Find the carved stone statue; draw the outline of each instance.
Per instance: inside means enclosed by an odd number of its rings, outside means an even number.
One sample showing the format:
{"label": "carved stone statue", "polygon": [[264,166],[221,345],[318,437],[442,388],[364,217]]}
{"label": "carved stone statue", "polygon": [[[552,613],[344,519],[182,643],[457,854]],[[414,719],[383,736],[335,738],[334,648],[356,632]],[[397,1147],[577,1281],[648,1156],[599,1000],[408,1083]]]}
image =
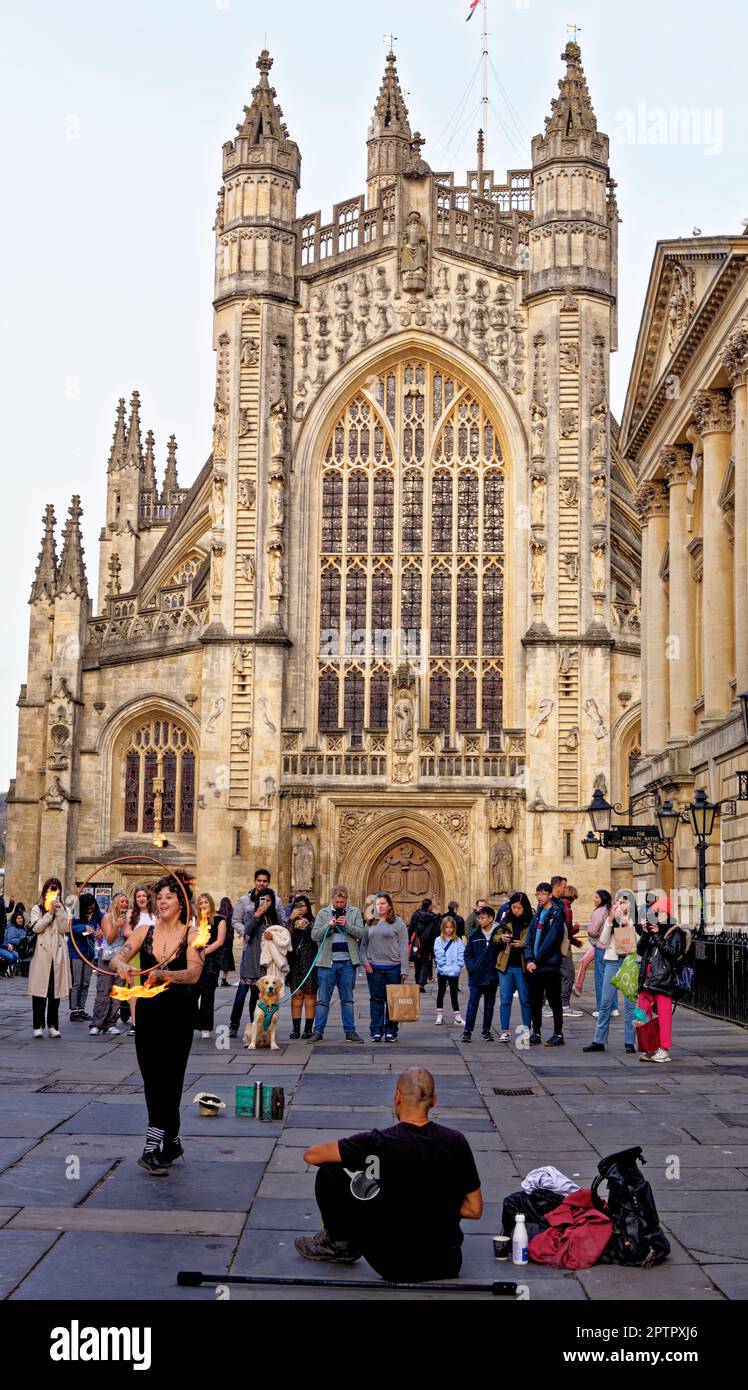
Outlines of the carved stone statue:
{"label": "carved stone statue", "polygon": [[285,400],[281,397],[270,409],[270,427],[271,453],[272,457],[283,457],[285,452],[285,442],[287,407]]}
{"label": "carved stone statue", "polygon": [[546,560],[546,549],[544,545],[533,543],[532,548],[531,575],[531,587],[533,593],[542,594],[545,588]]}
{"label": "carved stone statue", "polygon": [[529,729],[530,734],[534,737],[541,737],[543,729],[553,710],[554,706],[554,700],[550,698],[545,698],[539,702],[536,712]]}
{"label": "carved stone statue", "polygon": [[214,475],[211,506],[212,520],[213,527],[223,527],[224,523],[225,503],[225,482],[222,476]]}
{"label": "carved stone statue", "polygon": [[532,454],[534,458],[543,458],[545,454],[545,446],[547,422],[547,411],[540,403],[534,401],[531,408],[531,420]]}
{"label": "carved stone statue", "polygon": [[213,595],[219,595],[222,593],[224,572],[224,553],[223,549],[213,548],[211,558],[211,591]]}
{"label": "carved stone statue", "polygon": [[603,400],[591,411],[591,441],[590,454],[592,462],[606,462],[608,455],[608,418],[609,414],[607,401]]}
{"label": "carved stone statue", "polygon": [[278,599],[283,598],[282,558],[282,554],[280,550],[276,549],[271,549],[268,553],[268,576],[269,594],[271,598]]}
{"label": "carved stone statue", "polygon": [[400,751],[409,751],[413,745],[413,710],[412,701],[406,695],[401,695],[394,701],[393,712],[395,727],[395,747]]}
{"label": "carved stone statue", "polygon": [[605,549],[605,545],[597,545],[592,548],[592,563],[591,567],[592,577],[592,585],[593,593],[601,594],[605,592],[606,584],[606,570]]}
{"label": "carved stone statue", "polygon": [[400,264],[403,288],[410,290],[424,289],[426,282],[427,248],[427,239],[425,230],[418,212],[412,211],[409,216],[408,222],[402,234],[400,256]]}
{"label": "carved stone statue", "polygon": [[315,860],[314,849],[309,839],[305,836],[295,844],[293,853],[292,868],[292,882],[295,891],[313,891]]}
{"label": "carved stone statue", "polygon": [[259,361],[259,347],[257,341],[250,337],[242,341],[240,356],[240,362],[243,367],[252,367]]}
{"label": "carved stone statue", "polygon": [[595,700],[591,698],[585,701],[584,706],[584,711],[592,722],[594,736],[599,740],[604,739],[607,735],[607,728],[600,713],[598,706]]}
{"label": "carved stone statue", "polygon": [[214,459],[226,457],[228,426],[228,408],[220,399],[216,398],[214,405],[215,414],[214,421],[212,449]]}
{"label": "carved stone statue", "polygon": [[284,516],[284,498],[283,487],[276,485],[271,488],[270,495],[270,516],[271,524],[276,527],[282,527]]}
{"label": "carved stone statue", "polygon": [[499,831],[498,838],[492,849],[490,861],[490,888],[492,895],[508,895],[511,891],[512,881],[513,853],[504,831]]}
{"label": "carved stone statue", "polygon": [[256,488],[253,481],[246,479],[240,479],[238,486],[238,499],[241,506],[249,509],[254,506],[256,495]]}
{"label": "carved stone statue", "polygon": [[607,513],[606,484],[605,475],[595,474],[592,479],[591,491],[592,513],[593,523],[597,525],[605,524]]}
{"label": "carved stone statue", "polygon": [[536,526],[543,526],[545,513],[545,503],[546,483],[545,478],[539,475],[533,475],[531,489],[531,525]]}
{"label": "carved stone statue", "polygon": [[567,341],[560,344],[559,355],[560,367],[562,371],[569,372],[575,371],[579,365],[579,344],[573,341]]}

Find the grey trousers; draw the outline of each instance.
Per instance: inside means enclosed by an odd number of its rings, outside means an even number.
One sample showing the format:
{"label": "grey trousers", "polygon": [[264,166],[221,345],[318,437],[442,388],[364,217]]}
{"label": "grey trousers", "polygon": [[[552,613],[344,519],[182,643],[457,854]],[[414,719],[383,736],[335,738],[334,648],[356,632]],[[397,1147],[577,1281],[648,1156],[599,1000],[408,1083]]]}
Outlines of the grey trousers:
{"label": "grey trousers", "polygon": [[72,983],[69,998],[71,1012],[77,1010],[84,1011],[92,973],[88,964],[78,957],[70,961],[71,977]]}
{"label": "grey trousers", "polygon": [[[105,1032],[110,1027],[115,1024],[119,1013],[119,1002],[110,997],[111,987],[117,982],[110,975],[96,974],[96,996],[92,1016],[92,1027],[95,1026]],[[103,969],[110,968],[105,960],[102,964]]]}
{"label": "grey trousers", "polygon": [[562,1007],[567,1008],[571,1005],[572,987],[575,981],[575,970],[571,949],[566,957],[562,957],[561,968],[561,987]]}

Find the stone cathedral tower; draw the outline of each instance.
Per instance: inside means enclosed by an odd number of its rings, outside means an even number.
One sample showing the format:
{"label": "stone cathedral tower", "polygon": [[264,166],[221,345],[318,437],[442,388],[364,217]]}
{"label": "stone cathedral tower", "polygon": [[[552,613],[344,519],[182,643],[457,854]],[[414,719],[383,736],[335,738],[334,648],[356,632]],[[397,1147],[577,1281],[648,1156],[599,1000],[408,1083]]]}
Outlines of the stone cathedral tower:
{"label": "stone cathedral tower", "polygon": [[77,580],[81,642],[65,680],[71,703],[69,770],[59,792],[70,807],[55,838],[47,835],[51,733],[42,716],[60,685],[47,645],[62,591],[50,514],[33,597],[29,682],[22,699],[18,776],[11,790],[8,884],[31,897],[39,877],[53,870],[78,881],[111,856],[126,861],[111,879],[148,877],[148,853],[195,869],[201,888],[236,896],[258,863],[268,864],[281,891],[306,890],[319,902],[342,879],[356,900],[382,886],[406,914],[427,894],[441,901],[500,895],[562,867],[582,891],[594,887],[579,846],[594,780],[614,799],[626,799],[629,757],[637,750],[639,532],[630,470],[618,455],[609,408],[609,356],[616,344],[617,209],[605,135],[598,131],[576,43],[568,44],[560,90],[528,167],[497,183],[479,142],[477,166],[463,182],[430,167],[406,107],[393,53],[389,53],[367,136],[367,192],[335,204],[331,221],[297,212],[301,160],[270,82],[271,58],[259,55],[259,78],[234,138],[225,144],[215,231],[215,405],[211,454],[190,490],[179,487],[172,439],[163,490],[156,488],[153,435],[142,445],[138,394],[119,406],[110,460],[96,615]]}

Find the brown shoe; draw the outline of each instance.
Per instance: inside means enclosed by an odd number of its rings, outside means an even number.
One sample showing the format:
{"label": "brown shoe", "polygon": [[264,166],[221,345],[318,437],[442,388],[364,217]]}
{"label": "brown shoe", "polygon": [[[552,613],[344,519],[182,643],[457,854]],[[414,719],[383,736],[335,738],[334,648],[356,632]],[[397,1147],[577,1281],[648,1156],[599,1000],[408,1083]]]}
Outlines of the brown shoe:
{"label": "brown shoe", "polygon": [[294,1242],[296,1250],[305,1258],[313,1260],[346,1264],[352,1264],[361,1259],[361,1255],[353,1250],[350,1246],[333,1242],[324,1228],[310,1237],[306,1236],[296,1238]]}

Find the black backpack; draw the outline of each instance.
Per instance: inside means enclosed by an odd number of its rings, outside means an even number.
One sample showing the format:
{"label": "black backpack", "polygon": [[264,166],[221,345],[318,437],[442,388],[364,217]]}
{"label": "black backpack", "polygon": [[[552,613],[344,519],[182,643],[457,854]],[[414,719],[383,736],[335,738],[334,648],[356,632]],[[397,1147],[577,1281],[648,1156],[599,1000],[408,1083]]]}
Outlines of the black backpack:
{"label": "black backpack", "polygon": [[[613,1223],[613,1234],[600,1262],[650,1268],[664,1261],[670,1252],[670,1245],[660,1225],[658,1213],[650,1185],[641,1173],[638,1163],[646,1163],[640,1147],[634,1147],[605,1158],[598,1164],[598,1176],[594,1179],[591,1190],[592,1202],[597,1209],[604,1212]],[[598,1195],[598,1189],[604,1181],[608,1186],[607,1204]]]}

